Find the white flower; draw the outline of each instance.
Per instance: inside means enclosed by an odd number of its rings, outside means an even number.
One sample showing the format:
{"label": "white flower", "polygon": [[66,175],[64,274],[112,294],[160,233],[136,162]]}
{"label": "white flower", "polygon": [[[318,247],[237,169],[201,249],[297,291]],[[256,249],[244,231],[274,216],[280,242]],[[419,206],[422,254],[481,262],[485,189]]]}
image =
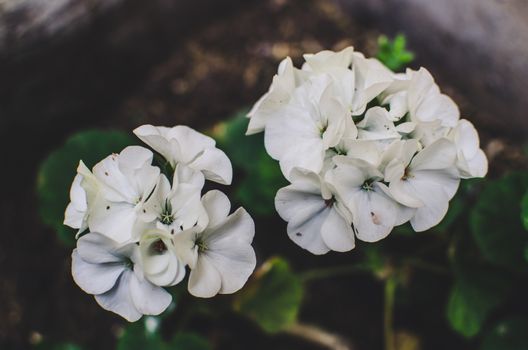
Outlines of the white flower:
{"label": "white flower", "polygon": [[89,186],[98,188],[92,199],[88,198],[88,225],[91,231],[100,233],[120,243],[139,239],[139,235],[143,225],[139,219],[144,203],[155,187],[160,172],[159,168],[151,165],[153,156],[152,152],[145,148],[137,146],[128,146],[119,155],[115,154],[109,156],[94,166],[92,175],[87,168],[80,168],[80,173],[86,180],[90,180]]}
{"label": "white flower", "polygon": [[335,156],[334,160],[336,168],[327,173],[326,180],[333,185],[345,204],[352,213],[356,235],[361,241],[374,242],[384,238],[391,232],[394,226],[402,224],[411,218],[415,210],[401,205],[392,198],[387,187],[383,182],[383,175],[375,166],[361,159],[354,159],[343,156]]}
{"label": "white flower", "polygon": [[415,213],[410,221],[414,230],[418,232],[426,230],[439,223],[447,212],[449,201],[457,191],[460,180],[458,172],[454,166],[456,157],[456,149],[453,143],[446,139],[442,138],[417,153],[419,146],[415,140],[403,141],[400,155],[389,163],[385,169],[385,180],[389,182],[389,191],[393,198],[407,206],[417,208]]}
{"label": "white flower", "polygon": [[146,278],[151,282],[159,286],[171,286],[180,282],[185,277],[185,265],[176,254],[172,234],[164,230],[155,229],[147,231],[143,234],[139,243],[139,247],[143,271]]}
{"label": "white flower", "polygon": [[355,245],[354,234],[351,224],[352,220],[351,215],[341,202],[334,194],[329,186],[316,173],[296,168],[290,173],[292,184],[280,189],[277,193],[275,200],[276,210],[283,219],[288,222],[287,229],[288,236],[298,245],[314,254],[324,254],[331,250],[343,252],[353,249]]}
{"label": "white flower", "polygon": [[232,167],[229,159],[224,152],[215,147],[216,142],[212,138],[202,134],[186,126],[176,126],[172,128],[162,127],[157,127],[150,125],[144,125],[135,129],[134,132],[140,139],[160,154],[175,168],[176,164],[183,164],[195,170],[203,172],[206,179],[223,184],[230,184],[232,180]]}
{"label": "white flower", "polygon": [[474,127],[469,121],[463,119],[458,122],[456,127],[450,131],[448,138],[453,141],[457,149],[457,160],[456,164],[462,178],[483,177],[486,175],[488,168],[488,164],[486,156],[483,151],[479,147],[479,137],[477,132]]}
{"label": "white flower", "polygon": [[174,236],[176,250],[181,258],[191,269],[188,285],[189,292],[195,296],[204,298],[211,297],[219,293],[228,294],[236,292],[244,285],[256,266],[256,256],[251,244],[254,234],[254,222],[248,213],[242,208],[237,209],[234,213],[228,216],[230,209],[230,203],[227,197],[220,191],[214,190],[206,193],[202,198],[202,202],[208,214],[209,220],[208,226],[204,231],[194,228],[179,233]]}
{"label": "white flower", "polygon": [[201,172],[193,170],[182,164],[177,164],[173,177],[172,186],[164,174],[160,174],[156,187],[142,208],[141,219],[146,222],[155,222],[157,227],[173,233],[188,229],[196,225],[204,228],[207,224],[208,218],[201,202],[201,191],[204,185],[204,178]]}
{"label": "white flower", "polygon": [[288,103],[295,88],[301,84],[309,75],[294,67],[291,59],[287,56],[279,65],[278,72],[274,77],[268,92],[259,99],[248,114],[250,119],[246,135],[254,134],[263,131],[267,122],[272,114],[278,109]]}
{"label": "white flower", "polygon": [[118,314],[131,322],[136,321],[143,315],[158,315],[168,307],[172,299],[171,295],[162,288],[154,285],[144,278],[141,268],[138,264],[139,258],[138,246],[134,243],[121,245],[102,235],[95,233],[89,233],[78,240],[77,247],[72,254],[72,274],[75,281],[85,292],[95,295],[96,301],[105,309]]}
{"label": "white flower", "polygon": [[332,78],[326,74],[311,79],[296,90],[289,104],[273,115],[266,126],[265,137],[265,145],[268,152],[273,158],[279,160],[282,171],[287,179],[293,167],[299,167],[317,172],[322,168],[326,150],[338,144],[345,131],[349,114],[337,98],[332,97]]}

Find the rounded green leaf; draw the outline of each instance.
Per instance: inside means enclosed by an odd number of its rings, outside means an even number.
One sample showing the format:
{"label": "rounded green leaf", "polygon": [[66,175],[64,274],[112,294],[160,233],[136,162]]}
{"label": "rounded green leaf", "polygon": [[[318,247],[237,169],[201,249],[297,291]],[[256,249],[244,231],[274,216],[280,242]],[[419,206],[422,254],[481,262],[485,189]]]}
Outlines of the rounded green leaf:
{"label": "rounded green leaf", "polygon": [[470,214],[470,227],[474,238],[483,256],[490,262],[497,265],[518,270],[527,269],[527,265],[523,258],[524,248],[528,242],[528,234],[523,228],[520,218],[520,202],[528,187],[528,175],[515,173],[493,181],[489,181],[485,184],[476,204]]}
{"label": "rounded green leaf", "polygon": [[75,231],[63,224],[64,212],[69,201],[69,190],[78,166],[79,160],[83,160],[89,168],[111,153],[118,153],[125,147],[134,143],[135,139],[128,134],[120,131],[89,130],[78,133],[69,138],[63,146],[50,154],[41,165],[37,177],[37,191],[40,216],[44,223],[55,230],[62,242],[68,245],[75,245]]}
{"label": "rounded green leaf", "polygon": [[450,294],[447,307],[447,317],[452,328],[459,333],[468,338],[475,336],[480,332],[488,317],[507,297],[511,289],[511,280],[504,276],[501,272],[480,266],[470,265],[466,262],[455,269],[455,283]]}
{"label": "rounded green leaf", "polygon": [[253,279],[241,292],[237,294],[234,303],[235,310],[247,316],[255,321],[266,331],[272,333],[280,331],[288,327],[296,321],[299,309],[301,304],[303,292],[303,287],[301,281],[291,270],[288,263],[282,258],[275,257],[265,262],[259,270],[254,275]]}

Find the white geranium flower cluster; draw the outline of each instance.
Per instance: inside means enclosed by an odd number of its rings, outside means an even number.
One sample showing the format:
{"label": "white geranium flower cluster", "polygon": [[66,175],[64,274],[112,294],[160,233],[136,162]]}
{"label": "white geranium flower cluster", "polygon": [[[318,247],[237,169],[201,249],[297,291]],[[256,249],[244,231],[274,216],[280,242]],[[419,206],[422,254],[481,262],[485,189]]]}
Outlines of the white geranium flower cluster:
{"label": "white geranium flower cluster", "polygon": [[232,179],[232,166],[227,156],[215,146],[214,140],[185,126],[169,128],[144,125],[133,131],[140,139],[165,158],[169,173],[152,164],[154,155],[149,149],[138,146],[127,147],[119,154],[112,154],[94,166],[91,172],[81,161],[70,191],[71,202],[66,209],[65,224],[79,230],[79,235],[86,230],[90,232],[80,237],[72,255],[72,272],[75,282],[86,292],[94,295],[97,302],[105,309],[115,312],[129,321],[136,321],[143,315],[158,315],[168,307],[172,298],[164,288],[178,284],[186,275],[185,265],[191,269],[187,287],[190,293],[199,297],[211,297],[219,293],[233,293],[241,288],[255,268],[256,258],[251,244],[254,236],[254,223],[249,214],[241,207],[229,216],[230,202],[226,195],[216,189],[200,196],[206,179],[223,184],[230,184]]}
{"label": "white geranium flower cluster", "polygon": [[287,231],[290,238],[297,244],[315,254],[324,254],[330,250],[347,251],[355,247],[355,237],[363,241],[374,242],[386,237],[394,227],[409,221],[415,231],[424,231],[438,224],[447,212],[449,201],[456,192],[461,178],[482,177],[487,173],[487,160],[479,145],[478,133],[470,122],[460,118],[458,106],[447,96],[441,93],[429,72],[423,68],[417,71],[408,70],[403,74],[395,74],[376,59],[365,57],[351,47],[339,52],[325,51],[304,56],[305,62],[300,70],[294,67],[289,57],[282,61],[268,91],[255,105],[248,115],[250,119],[247,135],[263,131],[267,153],[280,162],[282,173],[292,184],[278,191],[275,202],[278,213],[288,222]]}

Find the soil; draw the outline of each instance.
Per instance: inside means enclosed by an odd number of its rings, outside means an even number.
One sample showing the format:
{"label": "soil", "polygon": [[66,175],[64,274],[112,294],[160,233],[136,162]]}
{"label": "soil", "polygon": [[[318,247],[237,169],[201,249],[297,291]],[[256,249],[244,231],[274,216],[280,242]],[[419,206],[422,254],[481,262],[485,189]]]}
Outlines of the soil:
{"label": "soil", "polygon": [[[164,125],[186,124],[199,130],[205,130],[255,102],[266,90],[280,60],[289,54],[298,65],[304,52],[314,52],[324,48],[338,49],[351,45],[369,56],[374,53],[379,32],[353,23],[333,3],[323,0],[267,0],[247,4],[192,28],[187,34],[144,67],[145,74],[134,76],[123,91],[107,90],[104,102],[94,112],[81,109],[56,119],[61,122],[41,123],[37,129],[30,122],[36,116],[23,113],[9,117],[18,120],[2,131],[2,146],[7,154],[7,162],[3,169],[4,182],[0,210],[0,349],[26,349],[39,340],[74,341],[90,349],[112,349],[117,336],[125,324],[119,317],[104,311],[73,283],[70,272],[70,250],[61,245],[53,231],[42,224],[38,216],[35,190],[35,176],[38,166],[50,151],[60,146],[68,136],[87,127],[131,129],[145,123]],[[367,274],[354,276],[336,277],[310,283],[299,319],[304,323],[316,325],[344,338],[356,349],[382,349],[383,285]],[[290,335],[266,335],[253,324],[228,312],[219,319],[206,319],[196,314],[186,326],[210,339],[216,349],[318,349],[322,348]],[[255,246],[260,263],[273,254],[285,256],[297,270],[351,263],[360,259],[360,253],[332,253],[316,258],[293,244],[285,234],[285,224],[279,218],[258,218]],[[396,325],[401,339],[419,340],[423,349],[474,349],[448,328],[445,319],[429,315],[443,315],[444,305],[434,305],[425,310],[416,304],[411,307],[403,305],[396,308]],[[447,82],[441,87],[458,102],[464,115],[469,115],[481,133],[483,145],[491,159],[490,176],[495,177],[509,170],[528,168],[528,163],[520,147],[503,135],[480,124],[478,106]],[[436,287],[440,300],[446,300],[449,277],[417,276]],[[412,249],[414,243],[401,237],[387,242],[404,251]],[[171,327],[180,321],[177,314],[164,323],[163,334],[170,334]],[[60,105],[62,90],[48,96]]]}

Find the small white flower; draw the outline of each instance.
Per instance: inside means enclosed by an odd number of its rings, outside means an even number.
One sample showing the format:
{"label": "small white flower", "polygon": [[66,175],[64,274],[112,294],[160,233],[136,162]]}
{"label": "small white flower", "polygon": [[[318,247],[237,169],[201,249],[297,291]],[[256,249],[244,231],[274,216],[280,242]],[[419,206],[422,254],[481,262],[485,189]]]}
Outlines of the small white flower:
{"label": "small white flower", "polygon": [[340,101],[332,96],[332,79],[327,75],[320,75],[298,88],[289,104],[276,113],[268,122],[265,133],[265,145],[268,152],[273,158],[279,160],[282,171],[287,179],[293,167],[299,167],[317,172],[322,168],[326,150],[337,145],[344,134],[347,118],[351,117]]}
{"label": "small white flower", "polygon": [[276,210],[283,219],[288,222],[287,229],[288,236],[298,245],[314,254],[324,254],[331,250],[343,252],[353,249],[355,245],[351,214],[334,194],[332,190],[318,174],[309,171],[296,168],[291,172],[291,185],[281,188],[277,193],[275,200]]}
{"label": "small white flower", "polygon": [[204,178],[201,172],[193,170],[182,164],[177,164],[174,174],[172,185],[164,174],[160,174],[156,187],[142,208],[141,219],[146,222],[154,222],[158,228],[173,233],[188,229],[196,225],[203,227],[207,226],[207,214],[201,202],[201,191],[204,185]]}
{"label": "small white flower", "polygon": [[486,156],[483,151],[479,147],[479,137],[477,132],[474,127],[469,121],[462,119],[455,128],[450,131],[448,138],[453,141],[457,149],[457,160],[456,164],[462,178],[483,177],[486,175],[488,168],[488,164]]}
{"label": "small white flower", "polygon": [[105,309],[116,313],[131,322],[136,321],[143,315],[158,315],[168,307],[172,299],[171,295],[162,288],[154,285],[144,278],[141,268],[138,264],[139,260],[138,246],[134,243],[122,245],[98,233],[89,233],[78,240],[77,247],[72,254],[72,274],[75,281],[86,293],[95,295],[96,301]]}
{"label": "small white flower", "polygon": [[373,165],[365,161],[342,156],[337,156],[333,158],[337,166],[327,174],[326,178],[328,182],[332,184],[352,214],[356,236],[361,240],[369,242],[374,242],[384,238],[392,231],[393,227],[402,224],[410,219],[413,215],[415,210],[399,204],[390,196],[388,187],[383,183],[383,174]]}
{"label": "small white flower", "polygon": [[88,197],[88,225],[91,231],[100,233],[120,243],[139,239],[139,235],[143,225],[139,219],[144,203],[155,187],[160,172],[159,168],[151,165],[153,156],[152,152],[145,148],[137,146],[128,146],[119,155],[115,154],[109,156],[94,166],[92,175],[87,168],[80,168],[80,173],[83,177],[82,186],[88,181],[85,188],[86,192],[91,192],[88,188],[96,187],[95,195]]}
{"label": "small white flower", "polygon": [[389,191],[393,198],[405,205],[417,209],[410,221],[414,230],[418,232],[426,230],[438,224],[447,212],[449,201],[457,191],[460,180],[458,172],[454,166],[456,157],[456,149],[453,143],[446,139],[442,138],[418,152],[419,146],[415,140],[403,141],[400,155],[389,163],[385,169],[385,180],[389,182]]}
{"label": "small white flower", "polygon": [[220,191],[214,190],[206,193],[202,198],[202,202],[208,214],[209,220],[208,227],[201,231],[195,228],[180,232],[174,236],[175,246],[178,255],[191,269],[188,285],[189,292],[195,296],[207,298],[219,294],[230,294],[236,292],[244,285],[256,266],[256,256],[251,244],[254,234],[254,222],[248,213],[242,208],[237,209],[234,213],[228,216],[230,209],[229,199]]}
{"label": "small white flower", "polygon": [[206,179],[223,184],[230,184],[232,180],[232,166],[230,161],[223,151],[216,148],[214,139],[198,132],[186,126],[176,126],[172,128],[162,127],[157,127],[150,125],[144,125],[135,129],[134,132],[140,139],[161,155],[175,168],[176,164],[182,164],[203,173]]}
{"label": "small white flower", "polygon": [[155,285],[162,286],[172,286],[180,282],[185,276],[185,265],[176,254],[172,234],[164,230],[155,229],[147,231],[143,234],[139,243],[139,247],[143,271],[146,278]]}

